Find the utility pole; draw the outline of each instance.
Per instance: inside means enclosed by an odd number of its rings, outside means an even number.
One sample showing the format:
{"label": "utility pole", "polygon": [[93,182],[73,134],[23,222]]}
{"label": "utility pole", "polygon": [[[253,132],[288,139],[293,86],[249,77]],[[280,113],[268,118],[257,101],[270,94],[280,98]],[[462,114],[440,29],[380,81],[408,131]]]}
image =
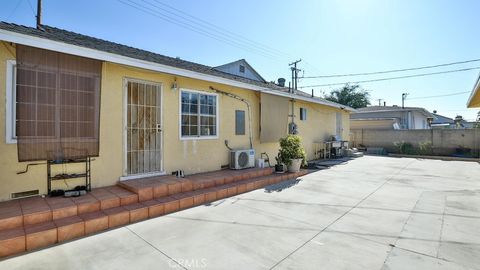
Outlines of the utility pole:
{"label": "utility pole", "polygon": [[301,70],[297,68],[297,64],[303,60],[299,59],[299,60],[293,62],[288,65],[294,67],[291,67],[292,75],[292,93],[297,90],[298,90],[298,72]]}
{"label": "utility pole", "polygon": [[404,109],[404,104],[406,97],[410,94],[407,93],[402,93],[402,109]]}
{"label": "utility pole", "polygon": [[43,29],[41,25],[42,25],[42,0],[37,0],[37,8],[36,23],[36,27],[38,30],[42,30]]}
{"label": "utility pole", "polygon": [[384,99],[379,99],[381,98],[377,99],[378,101],[378,106],[381,106],[381,101]]}

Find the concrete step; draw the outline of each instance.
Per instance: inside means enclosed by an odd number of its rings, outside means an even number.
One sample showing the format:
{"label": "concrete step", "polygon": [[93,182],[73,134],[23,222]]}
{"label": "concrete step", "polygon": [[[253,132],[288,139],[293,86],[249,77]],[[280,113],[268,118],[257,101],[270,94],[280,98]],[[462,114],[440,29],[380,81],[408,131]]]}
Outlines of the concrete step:
{"label": "concrete step", "polygon": [[[74,239],[148,219],[219,200],[257,189],[283,181],[304,175],[308,171],[301,171],[297,173],[273,174],[271,169],[226,172],[202,174],[179,179],[164,177],[160,183],[158,180],[138,181],[142,184],[130,183],[129,188],[137,191],[137,193],[124,189],[122,185],[96,189],[86,195],[75,198],[45,198],[37,197],[0,203],[0,257],[3,257],[50,246],[57,243]],[[170,185],[176,186],[169,189]]]}

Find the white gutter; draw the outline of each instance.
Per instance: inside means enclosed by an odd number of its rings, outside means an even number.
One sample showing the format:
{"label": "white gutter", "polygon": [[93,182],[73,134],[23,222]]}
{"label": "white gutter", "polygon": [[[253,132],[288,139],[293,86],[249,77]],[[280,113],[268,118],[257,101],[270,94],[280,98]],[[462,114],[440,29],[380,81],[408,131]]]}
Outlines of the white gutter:
{"label": "white gutter", "polygon": [[344,109],[350,111],[355,111],[354,109],[340,104],[332,104],[318,100],[273,90],[268,88],[211,75],[170,66],[148,61],[133,58],[111,53],[93,49],[74,45],[43,38],[0,29],[0,40],[58,52],[90,58],[129,66],[180,76],[207,81],[247,89],[266,93],[274,95],[287,97],[337,108]]}

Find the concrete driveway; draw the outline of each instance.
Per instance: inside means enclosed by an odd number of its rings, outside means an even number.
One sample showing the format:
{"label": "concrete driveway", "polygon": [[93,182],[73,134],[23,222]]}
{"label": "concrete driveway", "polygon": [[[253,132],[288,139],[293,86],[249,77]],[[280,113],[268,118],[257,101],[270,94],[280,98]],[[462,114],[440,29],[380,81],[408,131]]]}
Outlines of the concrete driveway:
{"label": "concrete driveway", "polygon": [[139,223],[6,260],[0,262],[0,269],[259,269],[480,269],[480,167],[479,163],[366,156],[340,165],[305,176],[299,181],[255,191],[213,203]]}

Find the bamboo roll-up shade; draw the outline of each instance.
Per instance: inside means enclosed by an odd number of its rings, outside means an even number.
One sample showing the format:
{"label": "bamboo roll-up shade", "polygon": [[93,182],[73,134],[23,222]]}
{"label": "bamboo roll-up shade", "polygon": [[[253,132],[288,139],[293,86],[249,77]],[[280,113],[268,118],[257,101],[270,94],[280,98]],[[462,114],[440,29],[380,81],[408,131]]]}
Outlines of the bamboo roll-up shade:
{"label": "bamboo roll-up shade", "polygon": [[100,103],[101,61],[60,53],[21,45],[17,45],[16,50],[17,59],[16,124],[16,129],[18,156],[18,161],[79,159],[89,156],[98,156],[99,150],[99,123]]}

